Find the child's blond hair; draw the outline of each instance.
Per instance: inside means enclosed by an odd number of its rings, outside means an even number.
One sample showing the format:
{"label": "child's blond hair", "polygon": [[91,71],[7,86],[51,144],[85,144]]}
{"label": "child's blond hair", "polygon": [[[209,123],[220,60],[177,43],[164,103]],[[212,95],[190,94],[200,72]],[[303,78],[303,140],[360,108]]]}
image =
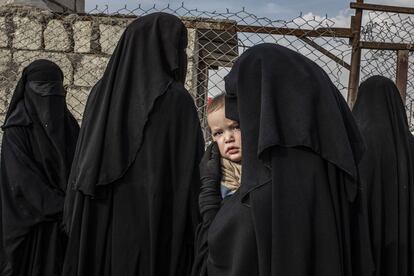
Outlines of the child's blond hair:
{"label": "child's blond hair", "polygon": [[225,94],[223,93],[221,93],[210,100],[207,106],[207,115],[223,107],[224,107],[225,103]]}

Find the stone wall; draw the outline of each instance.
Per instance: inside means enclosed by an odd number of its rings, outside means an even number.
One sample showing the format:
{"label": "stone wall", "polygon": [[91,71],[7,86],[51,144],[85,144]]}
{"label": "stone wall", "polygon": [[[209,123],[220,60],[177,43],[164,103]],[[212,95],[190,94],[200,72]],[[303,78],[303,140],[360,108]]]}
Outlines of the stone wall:
{"label": "stone wall", "polygon": [[[15,86],[21,75],[22,69],[36,59],[50,59],[60,66],[64,74],[64,84],[68,92],[67,97],[68,107],[80,122],[89,93],[92,87],[101,77],[112,53],[123,31],[129,23],[136,19],[136,16],[117,16],[58,13],[48,10],[17,6],[0,7],[0,125],[2,124]],[[188,64],[186,83],[186,87],[194,98],[201,119],[205,117],[204,108],[208,92],[209,70],[214,70],[220,66],[229,67],[238,54],[237,34],[234,27],[235,22],[224,20],[215,20],[196,18],[181,18],[188,29],[188,46],[187,50]],[[201,124],[206,124],[204,119]]]}
{"label": "stone wall", "polygon": [[[19,78],[24,67],[33,61],[42,58],[54,61],[62,68],[65,76],[64,83],[68,92],[68,105],[76,117],[80,119],[90,89],[102,75],[112,52],[126,26],[135,18],[131,17],[95,15],[59,14],[31,8],[9,7],[0,9],[0,121],[2,122],[16,83]],[[191,90],[196,75],[194,63],[197,59],[194,55],[197,51],[195,29],[189,29],[188,34],[189,39],[188,54],[189,58],[188,83],[187,87]]]}

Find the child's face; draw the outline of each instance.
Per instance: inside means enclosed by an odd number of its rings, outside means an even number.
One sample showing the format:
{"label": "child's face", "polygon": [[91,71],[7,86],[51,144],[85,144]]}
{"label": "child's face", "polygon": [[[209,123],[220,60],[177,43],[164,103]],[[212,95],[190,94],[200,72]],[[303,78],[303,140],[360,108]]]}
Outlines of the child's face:
{"label": "child's face", "polygon": [[217,142],[221,156],[232,161],[237,162],[241,161],[242,156],[241,145],[241,134],[238,122],[225,118],[225,111],[224,106],[208,114],[207,118],[208,124],[211,130],[213,141]]}

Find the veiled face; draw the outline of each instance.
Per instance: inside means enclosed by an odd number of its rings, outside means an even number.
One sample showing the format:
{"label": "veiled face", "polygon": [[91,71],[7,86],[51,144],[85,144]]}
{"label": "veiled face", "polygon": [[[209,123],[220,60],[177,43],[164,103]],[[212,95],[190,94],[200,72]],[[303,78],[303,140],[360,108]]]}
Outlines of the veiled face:
{"label": "veiled face", "polygon": [[[66,100],[65,102],[66,92],[63,86],[63,73],[57,65],[47,60],[39,60],[34,62],[29,66],[27,68],[25,72],[25,95],[24,99],[26,108],[33,118],[37,118],[44,124],[49,124],[53,121],[55,123],[63,118],[66,112]],[[62,127],[61,125],[56,127]]]}
{"label": "veiled face", "polygon": [[241,134],[238,122],[225,118],[225,108],[223,107],[209,113],[207,117],[208,124],[211,130],[213,141],[217,142],[221,156],[225,158],[234,162],[240,162],[242,157],[241,140]]}

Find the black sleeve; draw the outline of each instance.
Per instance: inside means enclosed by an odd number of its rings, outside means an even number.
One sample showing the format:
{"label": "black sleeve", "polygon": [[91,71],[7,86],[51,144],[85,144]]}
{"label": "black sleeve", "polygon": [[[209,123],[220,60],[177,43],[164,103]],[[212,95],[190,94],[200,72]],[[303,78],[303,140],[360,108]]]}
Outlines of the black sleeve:
{"label": "black sleeve", "polygon": [[1,172],[0,199],[2,207],[1,219],[2,229],[2,240],[4,248],[7,252],[18,245],[33,226],[41,222],[55,220],[60,216],[63,206],[63,196],[61,191],[56,191],[50,186],[39,165],[35,162],[31,151],[30,142],[27,131],[24,127],[12,127],[5,130],[3,137],[1,157]]}
{"label": "black sleeve", "polygon": [[207,261],[209,252],[208,243],[208,230],[211,224],[211,221],[202,221],[198,226],[196,231],[195,240],[195,257],[191,275],[194,276],[208,276],[207,267]]}
{"label": "black sleeve", "polygon": [[[209,162],[214,161],[215,158],[209,160],[211,154],[209,146],[201,162],[200,167],[202,185],[200,191],[199,204],[202,220],[197,228],[195,242],[195,259],[192,271],[192,276],[199,276],[208,275],[207,266],[207,262],[209,253],[208,238],[208,230],[217,213],[220,208],[222,199],[219,187],[220,184],[216,177],[207,176],[210,174],[203,171],[207,168],[209,168]],[[217,169],[215,164],[212,168]],[[206,168],[202,167],[206,165]]]}
{"label": "black sleeve", "polygon": [[49,185],[48,181],[42,170],[34,160],[32,155],[29,141],[26,130],[23,128],[14,127],[6,130],[3,137],[2,149],[1,176],[1,181],[2,199],[4,208],[13,208],[13,210],[3,210],[3,212],[10,213],[23,217],[30,213],[33,216],[40,220],[56,214],[62,211],[64,195]]}

